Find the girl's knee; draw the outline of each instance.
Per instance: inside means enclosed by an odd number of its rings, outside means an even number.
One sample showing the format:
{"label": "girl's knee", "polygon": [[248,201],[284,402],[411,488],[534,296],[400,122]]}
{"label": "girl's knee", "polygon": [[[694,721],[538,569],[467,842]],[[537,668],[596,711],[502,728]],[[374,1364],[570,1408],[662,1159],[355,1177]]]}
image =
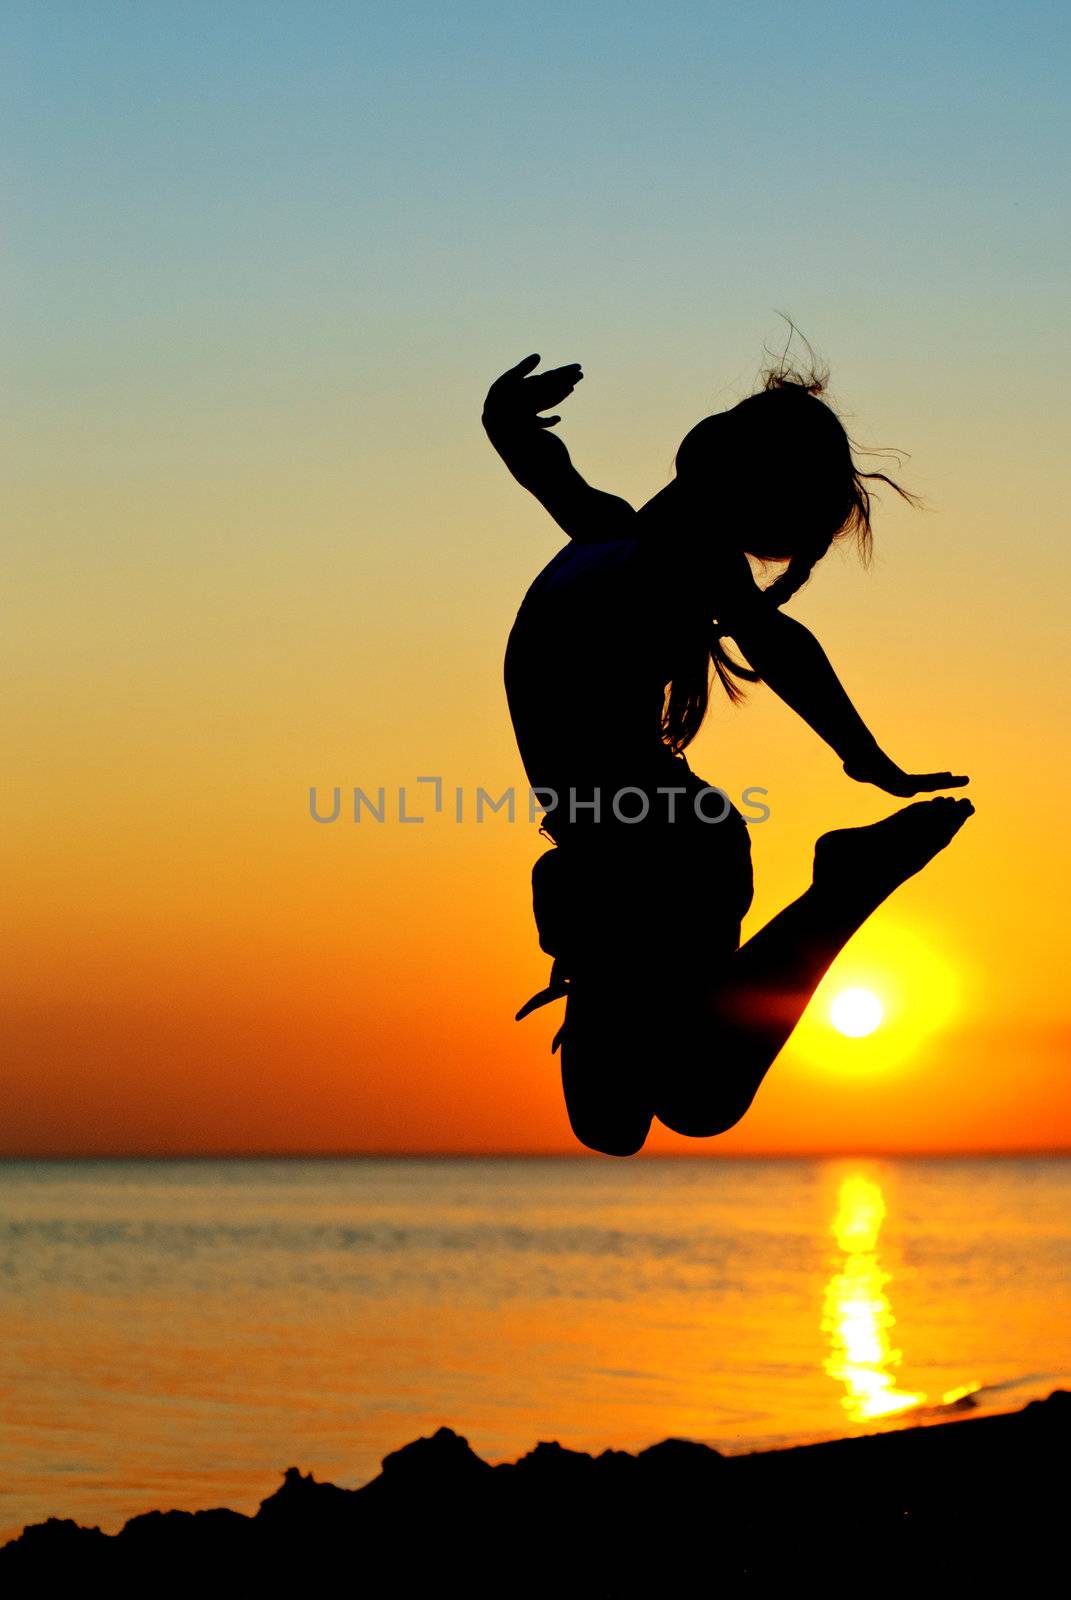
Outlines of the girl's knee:
{"label": "girl's knee", "polygon": [[679,1050],[665,1063],[653,1099],[654,1116],[670,1130],[691,1138],[708,1138],[724,1134],[737,1125],[748,1112],[768,1064],[760,1062],[752,1051],[741,1049],[738,1040],[725,1034],[712,1038],[709,1030],[696,1023],[682,1036]]}
{"label": "girl's knee", "polygon": [[695,1138],[709,1138],[728,1132],[740,1122],[750,1107],[753,1098],[699,1096],[679,1103],[673,1100],[658,1101],[655,1108],[655,1116],[664,1126],[683,1136]]}
{"label": "girl's knee", "polygon": [[648,1080],[650,1052],[635,1028],[631,1032],[618,1012],[605,1002],[578,1009],[575,993],[567,1001],[566,1027],[561,1046],[562,1083],[568,1117],[573,1133],[584,1146],[603,1154],[625,1157],[638,1153],[645,1143],[652,1121],[651,1095]]}
{"label": "girl's knee", "polygon": [[620,1157],[627,1157],[638,1153],[643,1147],[650,1128],[651,1118],[647,1117],[635,1122],[589,1122],[571,1117],[570,1122],[574,1135],[586,1147],[602,1154]]}

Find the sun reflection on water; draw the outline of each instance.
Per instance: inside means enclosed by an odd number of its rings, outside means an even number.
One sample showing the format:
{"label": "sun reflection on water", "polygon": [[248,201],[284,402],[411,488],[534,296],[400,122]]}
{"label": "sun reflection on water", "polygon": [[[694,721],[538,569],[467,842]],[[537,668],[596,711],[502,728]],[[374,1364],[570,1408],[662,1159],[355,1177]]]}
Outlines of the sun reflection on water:
{"label": "sun reflection on water", "polygon": [[924,1404],[927,1395],[898,1388],[892,1369],[899,1365],[902,1353],[891,1345],[889,1332],[896,1324],[885,1289],[892,1276],[878,1264],[877,1241],[887,1211],[880,1184],[860,1173],[846,1177],[840,1185],[838,1211],[831,1227],[843,1258],[827,1285],[821,1329],[830,1335],[831,1353],[824,1363],[824,1371],[846,1388],[841,1403],[853,1420],[862,1421],[895,1415]]}

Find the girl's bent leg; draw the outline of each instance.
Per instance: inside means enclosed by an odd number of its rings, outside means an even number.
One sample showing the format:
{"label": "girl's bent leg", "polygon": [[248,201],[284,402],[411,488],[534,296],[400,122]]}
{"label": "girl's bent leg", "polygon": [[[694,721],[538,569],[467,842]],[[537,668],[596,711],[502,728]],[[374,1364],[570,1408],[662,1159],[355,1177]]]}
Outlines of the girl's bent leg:
{"label": "girl's bent leg", "polygon": [[601,1153],[623,1157],[636,1154],[644,1144],[652,1122],[650,1046],[620,1003],[620,985],[608,989],[603,982],[582,978],[574,981],[567,1003],[567,1015],[560,1048],[562,1083],[571,1129],[582,1144]]}
{"label": "girl's bent leg", "polygon": [[706,1137],[729,1130],[747,1111],[764,1076],[789,1037],[831,962],[881,901],[944,848],[974,810],[969,801],[943,798],[913,804],[873,826],[834,832],[817,841],[813,885],[733,955],[711,986],[686,1003],[673,1050],[652,1071],[654,1113],[666,1126],[687,1136]]}

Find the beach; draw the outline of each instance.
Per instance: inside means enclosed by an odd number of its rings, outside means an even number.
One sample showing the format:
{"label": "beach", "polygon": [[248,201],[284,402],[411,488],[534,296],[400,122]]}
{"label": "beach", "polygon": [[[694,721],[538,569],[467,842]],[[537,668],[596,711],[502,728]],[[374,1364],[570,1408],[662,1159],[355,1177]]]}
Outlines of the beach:
{"label": "beach", "polygon": [[727,1457],[941,1421],[969,1402],[973,1418],[1017,1409],[1071,1383],[1071,1161],[1043,1160],[839,1158],[825,1160],[673,1159],[622,1162],[542,1159],[69,1161],[0,1163],[0,1379],[6,1402],[0,1445],[0,1542],[54,1515],[112,1533],[151,1509],[226,1506],[253,1516],[287,1465],[350,1489],[373,1480],[384,1457],[446,1425],[489,1462],[517,1461],[541,1438],[581,1453],[641,1452],[668,1436],[702,1441]]}
{"label": "beach", "polygon": [[666,1440],[636,1455],[609,1450],[594,1456],[542,1442],[516,1462],[490,1466],[454,1431],[443,1428],[387,1457],[377,1478],[351,1491],[290,1469],[252,1518],[227,1510],[153,1512],[131,1520],[115,1537],[56,1519],[29,1529],[0,1552],[0,1576],[8,1582],[208,1580],[278,1582],[301,1572],[312,1591],[337,1585],[336,1565],[358,1589],[412,1591],[460,1581],[473,1593],[514,1593],[550,1582],[565,1593],[634,1593],[638,1583],[715,1589],[771,1582],[820,1581],[834,1591],[909,1581],[924,1593],[977,1581],[1027,1582],[1055,1568],[1064,1551],[1066,1492],[1063,1465],[1071,1433],[1071,1393],[1060,1391],[1017,1412],[781,1451],[726,1457],[695,1441]]}

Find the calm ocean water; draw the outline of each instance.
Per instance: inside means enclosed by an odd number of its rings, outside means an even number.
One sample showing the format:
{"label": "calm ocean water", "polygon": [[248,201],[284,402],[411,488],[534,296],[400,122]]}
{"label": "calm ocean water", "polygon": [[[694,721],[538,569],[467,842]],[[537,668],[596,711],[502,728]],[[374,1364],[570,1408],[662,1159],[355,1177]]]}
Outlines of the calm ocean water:
{"label": "calm ocean water", "polygon": [[674,1434],[737,1451],[935,1419],[967,1392],[978,1410],[1007,1409],[1071,1381],[1071,1160],[759,1160],[698,1158],[626,1161],[553,1159],[0,1162],[0,1380],[5,1418],[0,1448],[1,1535],[53,1513],[114,1529],[129,1515],[155,1506],[255,1508],[291,1463],[350,1486],[374,1476],[383,1453],[447,1423],[490,1460],[511,1459],[544,1438],[582,1449],[637,1448]]}

